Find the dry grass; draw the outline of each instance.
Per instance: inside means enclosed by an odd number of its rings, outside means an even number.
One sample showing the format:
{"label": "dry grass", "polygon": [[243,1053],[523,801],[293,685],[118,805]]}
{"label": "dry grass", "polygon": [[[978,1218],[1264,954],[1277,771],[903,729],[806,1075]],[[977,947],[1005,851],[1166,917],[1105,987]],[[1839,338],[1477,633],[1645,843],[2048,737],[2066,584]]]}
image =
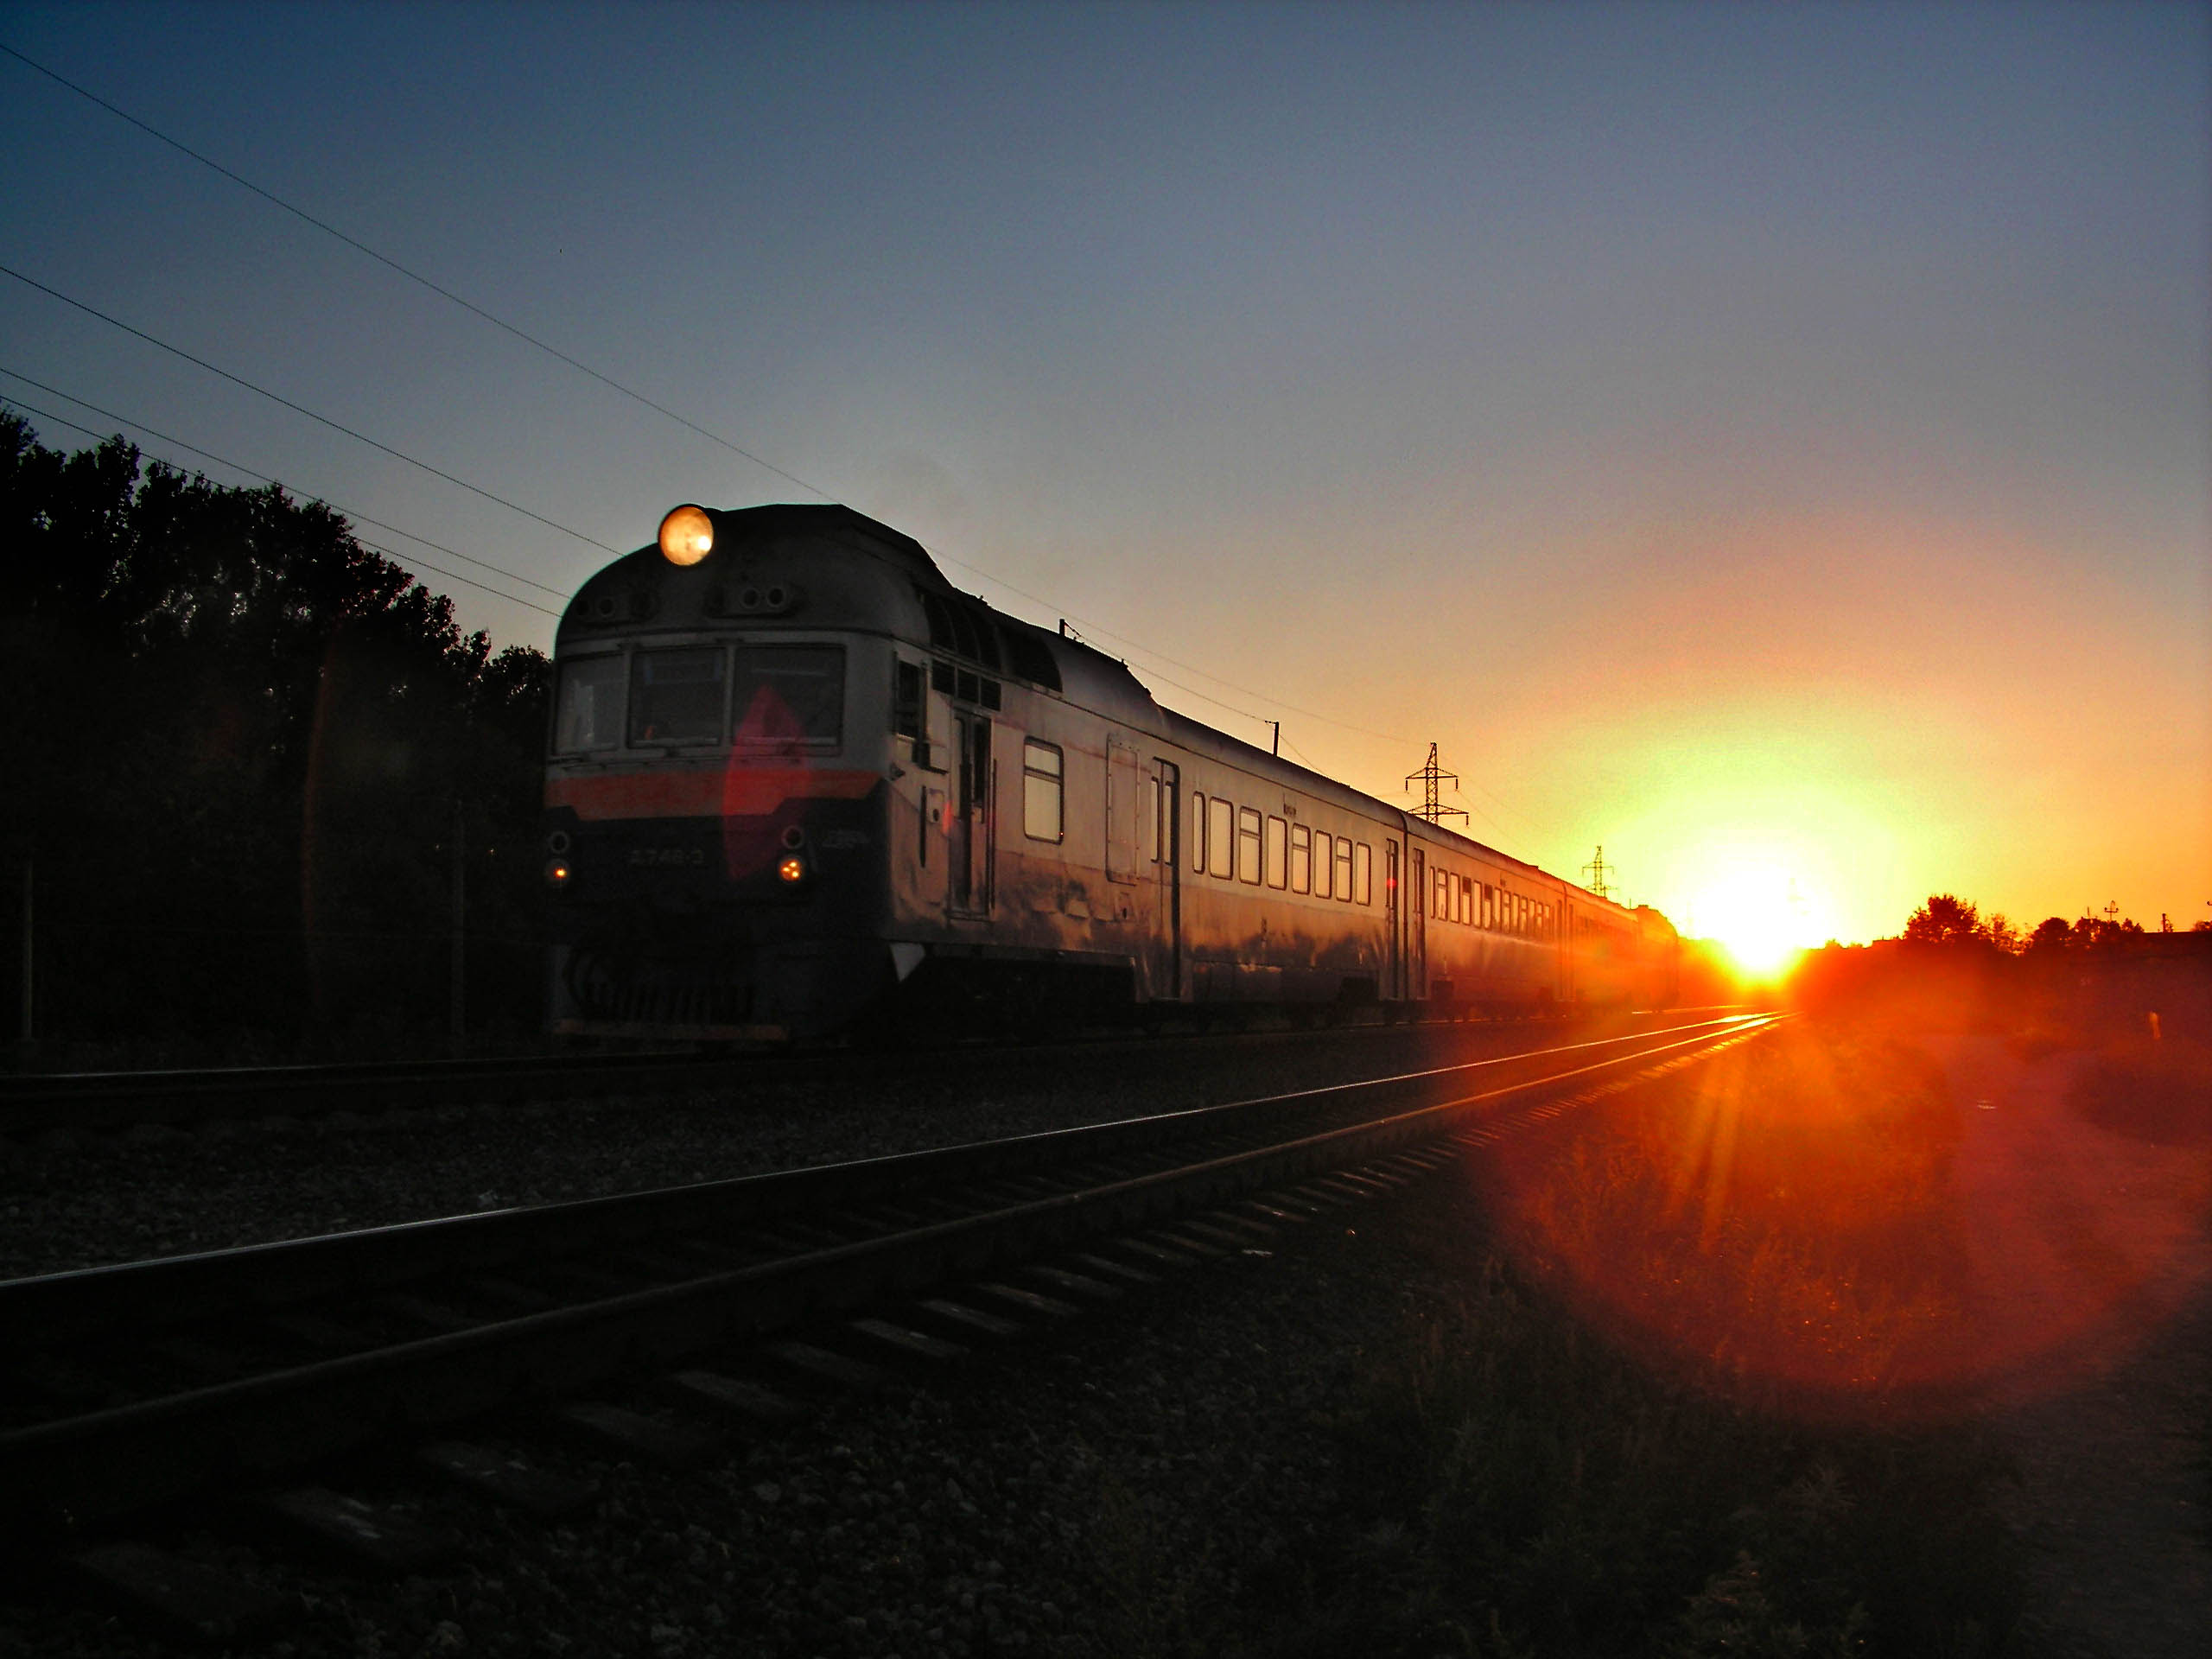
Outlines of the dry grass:
{"label": "dry grass", "polygon": [[1980,1655],[2002,1651],[2014,1618],[2012,1544],[1982,1500],[1999,1462],[1970,1425],[1914,1419],[1891,1396],[1898,1352],[1948,1312],[1955,1273],[1945,1228],[1954,1117],[1926,1061],[1874,1039],[1802,1030],[1605,1107],[1606,1129],[1501,1153],[1482,1193],[1421,1235],[1416,1252],[1454,1285],[1370,1370],[1362,1399],[1341,1426],[1352,1478],[1342,1533],[1269,1592],[1273,1617],[1250,1646],[1267,1654],[1755,1656]]}

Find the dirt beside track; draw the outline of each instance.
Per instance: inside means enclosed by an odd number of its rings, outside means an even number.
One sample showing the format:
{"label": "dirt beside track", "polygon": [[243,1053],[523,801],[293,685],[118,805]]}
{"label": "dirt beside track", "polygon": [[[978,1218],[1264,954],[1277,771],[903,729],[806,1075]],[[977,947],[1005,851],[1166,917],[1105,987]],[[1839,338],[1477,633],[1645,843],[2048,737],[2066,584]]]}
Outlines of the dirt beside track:
{"label": "dirt beside track", "polygon": [[2018,1479],[2004,1498],[2006,1518],[2027,1547],[2022,1644],[2028,1653],[2060,1659],[2199,1655],[2212,1650],[2212,1473],[2206,1462],[2212,1402],[2212,1150],[2204,1134],[2133,1133],[2093,1122],[2082,1109],[2078,1081],[2088,1059],[2077,1052],[2023,1052],[1993,1038],[1953,1037],[1924,1044],[1943,1065],[1963,1127],[1953,1167],[1966,1260],[1966,1294],[1955,1328],[1930,1359],[1985,1387],[1987,1412],[2017,1459]]}

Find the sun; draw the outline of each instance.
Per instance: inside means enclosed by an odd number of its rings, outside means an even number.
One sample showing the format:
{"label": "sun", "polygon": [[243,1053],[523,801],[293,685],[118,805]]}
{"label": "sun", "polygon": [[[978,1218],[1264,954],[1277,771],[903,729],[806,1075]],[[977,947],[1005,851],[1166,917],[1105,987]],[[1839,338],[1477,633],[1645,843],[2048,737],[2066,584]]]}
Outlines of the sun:
{"label": "sun", "polygon": [[1804,906],[1787,878],[1769,871],[1743,871],[1726,875],[1699,893],[1689,910],[1694,931],[1720,944],[1741,970],[1762,977],[1777,973],[1807,945]]}

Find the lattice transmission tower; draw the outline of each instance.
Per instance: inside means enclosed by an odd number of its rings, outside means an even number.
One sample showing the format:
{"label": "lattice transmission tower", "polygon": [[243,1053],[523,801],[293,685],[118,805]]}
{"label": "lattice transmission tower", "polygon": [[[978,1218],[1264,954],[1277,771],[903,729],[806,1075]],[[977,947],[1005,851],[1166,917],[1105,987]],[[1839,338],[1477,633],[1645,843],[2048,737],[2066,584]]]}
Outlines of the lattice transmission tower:
{"label": "lattice transmission tower", "polygon": [[1422,804],[1413,809],[1416,815],[1433,823],[1440,823],[1446,817],[1468,818],[1467,811],[1441,804],[1440,798],[1440,785],[1447,782],[1456,790],[1459,780],[1457,775],[1440,769],[1437,743],[1432,742],[1426,764],[1422,769],[1407,777],[1405,785],[1409,791],[1417,780],[1424,786]]}
{"label": "lattice transmission tower", "polygon": [[[1608,867],[1604,859],[1602,844],[1598,844],[1593,860],[1583,867],[1583,872],[1588,879],[1585,885],[1588,890],[1601,899],[1608,898],[1618,887],[1618,882],[1609,884],[1607,879]],[[1618,874],[1617,866],[1612,872]]]}

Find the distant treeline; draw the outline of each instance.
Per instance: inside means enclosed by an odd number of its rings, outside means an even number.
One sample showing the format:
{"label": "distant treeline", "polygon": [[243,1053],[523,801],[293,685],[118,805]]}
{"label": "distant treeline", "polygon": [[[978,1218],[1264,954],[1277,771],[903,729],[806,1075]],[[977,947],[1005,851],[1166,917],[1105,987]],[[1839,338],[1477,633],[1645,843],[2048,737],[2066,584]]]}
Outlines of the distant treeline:
{"label": "distant treeline", "polygon": [[1794,995],[1805,1006],[1823,1009],[1879,1003],[1892,1013],[1913,1007],[1932,1014],[2093,1032],[2150,1033],[2154,1013],[2159,1035],[2212,1036],[2212,921],[2177,932],[2166,919],[2153,931],[2113,912],[2072,919],[2053,916],[2024,933],[2000,913],[1983,918],[1975,903],[1947,893],[1933,895],[1910,917],[1901,935],[1861,946],[1831,945],[1807,955],[1793,976]]}
{"label": "distant treeline", "polygon": [[465,885],[469,1020],[478,1027],[534,1030],[539,1017],[536,827],[549,664],[541,652],[459,631],[450,602],[356,539],[340,514],[277,487],[231,488],[145,460],[120,437],[71,454],[43,448],[22,419],[0,411],[0,689],[15,747],[0,801],[1,1041],[17,1034],[24,869],[31,870],[36,1033],[48,1053],[89,1046],[178,1058],[419,1051],[442,1038],[446,1014],[457,800]]}

